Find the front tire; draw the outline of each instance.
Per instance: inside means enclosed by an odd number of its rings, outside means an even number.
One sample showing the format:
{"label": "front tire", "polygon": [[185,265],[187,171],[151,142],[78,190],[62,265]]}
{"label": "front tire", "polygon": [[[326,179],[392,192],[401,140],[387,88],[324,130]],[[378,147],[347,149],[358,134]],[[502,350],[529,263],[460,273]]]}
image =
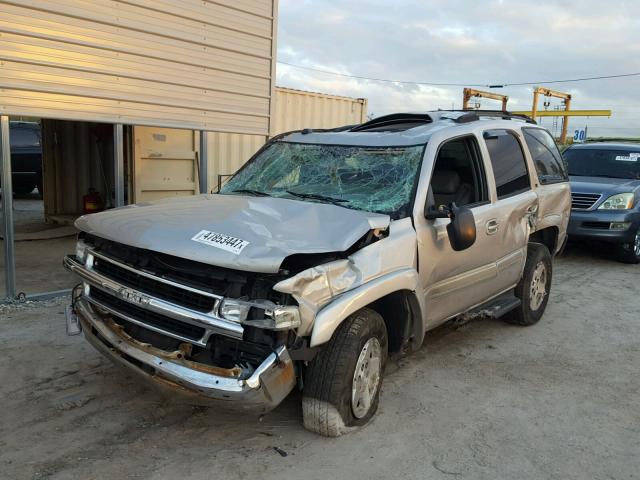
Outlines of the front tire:
{"label": "front tire", "polygon": [[552,277],[552,259],[548,249],[545,245],[537,243],[528,243],[527,257],[522,277],[515,289],[515,296],[521,300],[520,306],[503,317],[506,322],[524,326],[533,325],[539,321],[545,311],[549,296]]}
{"label": "front tire", "polygon": [[378,313],[365,307],[344,320],[334,333],[331,339],[309,364],[304,375],[304,388],[302,402],[304,427],[323,436],[336,437],[368,422],[377,410],[388,345],[386,327],[382,318]]}
{"label": "front tire", "polygon": [[623,244],[618,245],[618,252],[617,256],[619,261],[624,263],[635,264],[640,263],[640,225],[636,231],[635,237],[633,242],[629,243]]}

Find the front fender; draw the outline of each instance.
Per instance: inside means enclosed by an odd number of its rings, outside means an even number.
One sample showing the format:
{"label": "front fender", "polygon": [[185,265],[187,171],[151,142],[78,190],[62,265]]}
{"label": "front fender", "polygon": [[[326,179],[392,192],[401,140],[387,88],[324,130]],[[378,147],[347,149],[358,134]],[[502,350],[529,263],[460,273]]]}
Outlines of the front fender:
{"label": "front fender", "polygon": [[[402,290],[406,290],[414,292],[422,292],[417,271],[411,267],[389,273],[368,282],[333,299],[330,303],[319,310],[316,316],[311,336],[310,346],[314,347],[327,342],[341,323],[350,315],[358,310],[387,295]],[[416,312],[412,328],[414,348],[419,348],[424,335],[424,298],[419,293],[415,295],[420,311]]]}

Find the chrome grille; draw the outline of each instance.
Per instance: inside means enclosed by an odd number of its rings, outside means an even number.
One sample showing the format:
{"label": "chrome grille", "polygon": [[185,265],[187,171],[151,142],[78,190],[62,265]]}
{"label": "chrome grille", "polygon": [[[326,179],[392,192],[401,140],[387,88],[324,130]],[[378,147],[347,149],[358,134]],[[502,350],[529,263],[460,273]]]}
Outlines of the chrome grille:
{"label": "chrome grille", "polygon": [[118,313],[116,315],[122,321],[127,321],[127,318],[135,318],[137,322],[152,327],[155,331],[166,332],[170,333],[178,337],[196,341],[202,339],[206,332],[205,328],[183,322],[161,314],[145,309],[122,300],[113,295],[96,288],[90,288],[90,297],[111,310]]}
{"label": "chrome grille", "polygon": [[216,304],[217,297],[209,296],[203,294],[192,289],[181,288],[175,283],[166,283],[150,275],[144,275],[134,269],[107,257],[93,252],[95,258],[93,268],[96,271],[115,281],[144,293],[150,294],[176,304],[202,312],[212,312]]}
{"label": "chrome grille", "polygon": [[572,209],[585,210],[589,209],[601,198],[602,194],[590,193],[572,193]]}

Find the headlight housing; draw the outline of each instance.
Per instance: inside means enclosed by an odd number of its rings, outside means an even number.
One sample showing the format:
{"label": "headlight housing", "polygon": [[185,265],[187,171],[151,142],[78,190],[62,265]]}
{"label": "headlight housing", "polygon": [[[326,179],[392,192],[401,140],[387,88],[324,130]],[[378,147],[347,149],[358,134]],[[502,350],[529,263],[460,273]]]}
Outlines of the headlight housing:
{"label": "headlight housing", "polygon": [[598,210],[625,210],[633,208],[634,202],[634,193],[628,192],[629,193],[624,193],[613,195],[607,198],[598,208]]}
{"label": "headlight housing", "polygon": [[251,307],[251,305],[245,302],[237,300],[228,299],[224,299],[221,304],[219,311],[221,316],[225,319],[240,323],[246,319],[249,311]]}
{"label": "headlight housing", "polygon": [[[297,306],[281,306],[267,300],[261,300],[247,301],[231,299],[224,299],[221,304],[219,310],[220,316],[226,319],[246,325],[271,330],[287,330],[299,327],[301,322],[299,310]],[[249,319],[249,313],[252,308],[262,312],[263,318]]]}

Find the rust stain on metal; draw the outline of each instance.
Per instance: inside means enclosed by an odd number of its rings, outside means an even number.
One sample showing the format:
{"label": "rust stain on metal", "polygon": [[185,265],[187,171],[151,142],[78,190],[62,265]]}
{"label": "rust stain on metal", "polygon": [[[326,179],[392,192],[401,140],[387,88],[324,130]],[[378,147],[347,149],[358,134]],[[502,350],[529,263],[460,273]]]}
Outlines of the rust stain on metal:
{"label": "rust stain on metal", "polygon": [[238,367],[228,369],[200,363],[189,360],[186,357],[192,354],[193,345],[186,343],[180,344],[179,349],[171,352],[168,352],[157,348],[147,343],[140,342],[126,333],[123,327],[117,323],[111,318],[106,318],[104,321],[110,329],[120,337],[122,341],[132,344],[148,353],[197,371],[203,372],[230,378],[239,378],[243,370]]}

